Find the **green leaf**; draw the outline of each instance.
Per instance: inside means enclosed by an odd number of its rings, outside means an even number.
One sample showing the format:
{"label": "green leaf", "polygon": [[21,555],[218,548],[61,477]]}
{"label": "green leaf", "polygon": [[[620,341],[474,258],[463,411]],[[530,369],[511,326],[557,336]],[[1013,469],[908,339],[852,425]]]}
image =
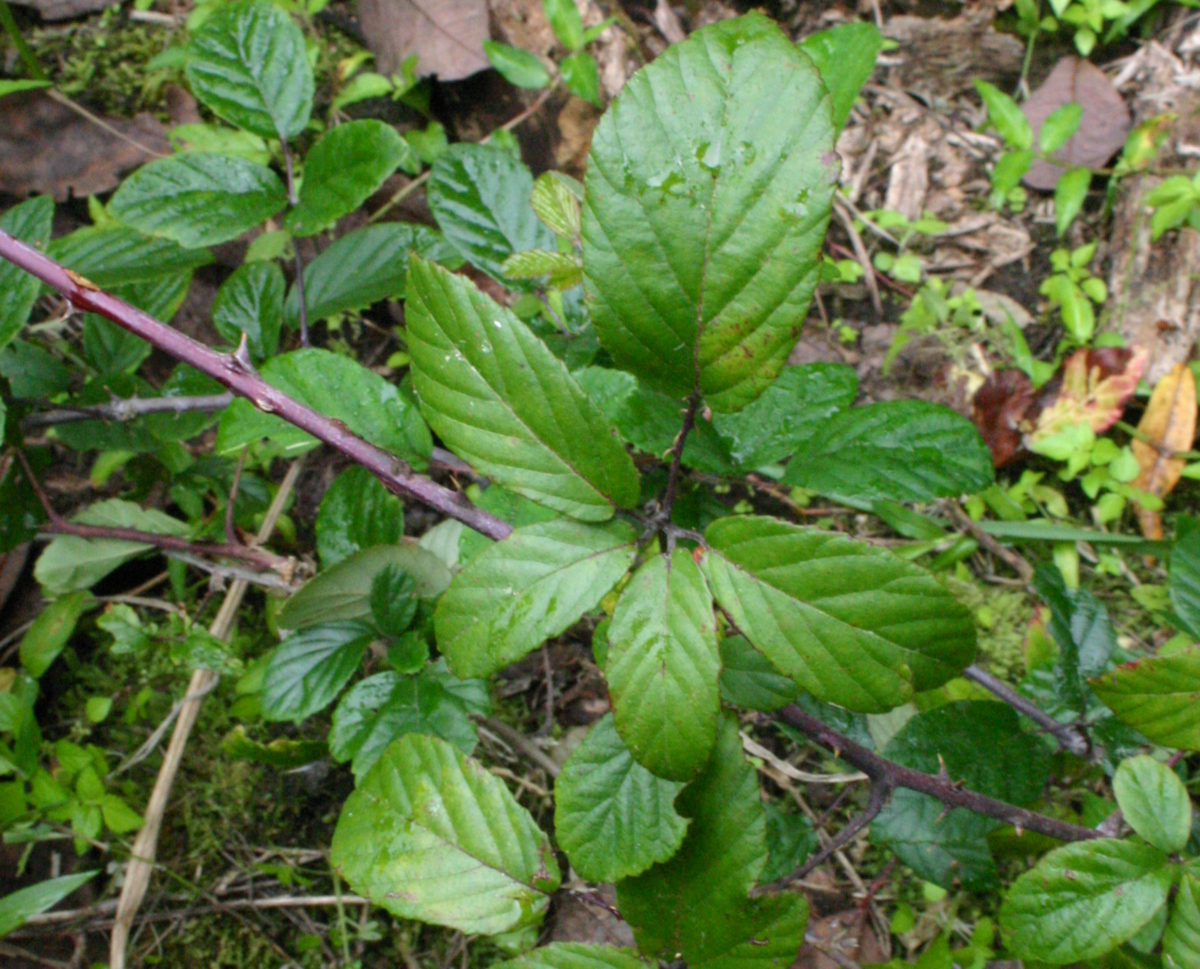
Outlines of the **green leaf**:
{"label": "green leaf", "polygon": [[469,716],[487,714],[490,710],[487,686],[482,680],[460,680],[447,673],[443,659],[412,677],[390,672],[379,673],[356,684],[342,699],[334,710],[329,735],[330,752],[338,762],[350,761],[357,782],[372,768],[392,742],[410,733],[433,735],[453,744],[469,756],[478,743],[477,729]]}
{"label": "green leaf", "polygon": [[[426,227],[407,223],[389,223],[355,230],[338,239],[304,268],[304,288],[309,323],[349,311],[361,309],[385,300],[402,298],[405,294],[410,250],[447,265],[451,255],[448,246],[438,233]],[[294,327],[299,325],[299,291],[293,284],[286,305],[287,322]]]}
{"label": "green leaf", "polygon": [[[890,740],[883,755],[900,765],[931,774],[941,774],[971,790],[1017,805],[1030,804],[1040,796],[1049,775],[1049,753],[1037,736],[1022,731],[1016,712],[1006,705],[984,701],[956,701],[911,717]],[[911,791],[898,792],[871,825],[872,841],[887,845],[922,878],[950,888],[960,885],[969,890],[983,890],[995,884],[996,871],[985,836],[999,824],[961,808],[949,811],[936,799]]]}
{"label": "green leaf", "polygon": [[853,22],[839,25],[831,29],[810,35],[799,46],[813,61],[830,93],[835,128],[839,131],[843,128],[859,92],[873,72],[877,55],[883,46],[883,35],[873,23]]}
{"label": "green leaf", "polygon": [[490,969],[646,969],[646,963],[640,959],[635,951],[611,946],[569,942],[554,942],[534,948],[518,958],[495,964]]}
{"label": "green leaf", "polygon": [[441,595],[450,583],[450,574],[443,562],[430,552],[414,544],[372,546],[357,552],[318,574],[288,600],[279,616],[279,626],[289,629],[303,629],[319,624],[352,620],[366,620],[371,616],[370,591],[376,574],[390,564],[396,565],[415,579],[419,598],[431,599]]}
{"label": "green leaf", "polygon": [[578,51],[583,45],[583,36],[584,30],[580,13],[573,0],[543,0],[543,10],[557,39],[570,51]]}
{"label": "green leaf", "polygon": [[362,467],[352,466],[341,472],[328,489],[322,499],[315,522],[316,548],[323,567],[327,569],[362,549],[374,545],[395,545],[400,542],[404,529],[403,502],[386,489],[378,478]]}
{"label": "green leaf", "polygon": [[677,549],[672,556],[658,555],[639,568],[621,594],[608,631],[609,649],[605,671],[617,729],[636,760],[656,775],[673,780],[690,780],[704,767],[715,744],[720,708],[718,681],[720,662],[711,595],[689,550]]}
{"label": "green leaf", "polygon": [[1200,879],[1189,873],[1183,873],[1173,910],[1162,939],[1162,951],[1165,969],[1183,969],[1200,964]]}
{"label": "green leaf", "polygon": [[[746,922],[772,921],[763,917],[783,915],[773,909],[746,915],[747,896],[767,860],[766,825],[755,772],[744,758],[736,719],[727,713],[720,718],[717,743],[705,771],[678,796],[676,810],[691,822],[682,846],[671,859],[617,885],[618,903],[622,915],[632,926],[641,951],[655,957],[671,959],[681,957],[691,966],[724,957],[744,945],[743,955],[753,954]],[[795,917],[794,901],[785,896],[770,902],[788,901],[788,911]],[[793,960],[800,939],[794,939],[787,961]],[[759,938],[763,942],[776,936],[772,932]]]}
{"label": "green leaf", "polygon": [[775,711],[794,701],[800,690],[794,680],[779,673],[769,661],[742,636],[732,636],[721,641],[720,650],[722,668],[719,680],[721,700],[728,704],[765,712]]}
{"label": "green leaf", "polygon": [[[146,341],[97,314],[86,314],[84,318],[83,343],[84,357],[102,378],[133,372],[153,351]],[[113,294],[158,319],[168,323],[185,300],[191,281],[191,271],[176,276],[112,287]]]}
{"label": "green leaf", "polygon": [[203,249],[186,249],[171,240],[145,235],[131,228],[120,226],[104,227],[88,226],[52,241],[46,251],[51,257],[103,288],[149,282],[168,277],[176,277],[213,262],[212,254]]}
{"label": "green leaf", "polygon": [[50,81],[37,80],[33,79],[6,79],[0,81],[0,98],[4,97],[8,95],[24,91],[40,89],[52,86]]}
{"label": "green leaf", "polygon": [[1167,854],[1181,851],[1188,842],[1192,827],[1192,810],[1187,790],[1175,772],[1147,755],[1141,755],[1121,761],[1113,778],[1113,792],[1124,818],[1138,835],[1154,847]]}
{"label": "green leaf", "polygon": [[412,151],[395,129],[381,121],[368,119],[352,121],[328,130],[306,157],[298,205],[288,213],[284,221],[285,227],[300,237],[313,235],[329,227],[338,219],[356,209],[374,193]]}
{"label": "green leaf", "polygon": [[369,598],[372,617],[381,632],[390,637],[400,637],[412,624],[418,609],[418,602],[415,593],[415,580],[395,564],[388,564],[373,577]]}
{"label": "green leaf", "polygon": [[763,517],[746,516],[715,521],[706,532],[710,548],[700,562],[716,599],[751,642],[780,670],[818,698],[863,712],[882,712],[901,704],[913,693],[935,688],[958,674],[975,656],[975,631],[970,613],[930,574],[884,550]]}
{"label": "green leaf", "polygon": [[775,462],[793,453],[800,443],[823,431],[832,415],[852,405],[857,394],[858,382],[854,369],[842,364],[815,363],[783,368],[779,377],[753,402],[736,414],[714,415],[713,424],[719,435],[728,442],[730,458],[741,467],[750,469]]}
{"label": "green leaf", "polygon": [[93,878],[99,872],[89,871],[46,880],[4,896],[0,901],[0,937],[6,936],[21,926],[30,917],[45,911],[53,906]]}
{"label": "green leaf", "polygon": [[490,63],[509,83],[522,88],[537,90],[545,88],[550,82],[550,75],[538,57],[532,53],[509,45],[492,41],[484,41],[483,48]]}
{"label": "green leaf", "polygon": [[271,3],[251,3],[219,6],[192,37],[184,73],[195,96],[218,115],[238,127],[265,138],[291,139],[304,131],[309,121],[314,91],[314,82],[303,34],[287,13]]}
{"label": "green leaf", "polygon": [[40,679],[64,648],[72,635],[80,618],[92,602],[90,594],[81,590],[64,595],[48,604],[36,618],[20,642],[19,653],[21,664],[27,674],[34,679]]}
{"label": "green leaf", "polygon": [[811,821],[805,815],[784,813],[772,803],[764,804],[767,820],[768,861],[760,876],[760,881],[767,884],[797,871],[810,855],[820,847],[820,841]]}
{"label": "green leaf", "polygon": [[561,878],[549,840],[500,780],[451,745],[437,738],[409,734],[390,746],[345,802],[332,842],[331,859],[350,886],[396,916],[447,926],[468,934],[496,934],[539,923]]}
{"label": "green leaf", "polygon": [[[63,534],[53,539],[41,553],[34,568],[34,575],[47,595],[53,597],[88,588],[126,562],[149,550],[152,546],[138,542],[109,539],[89,539]],[[89,525],[130,528],[167,535],[187,536],[189,531],[186,524],[159,511],[142,508],[136,504],[119,499],[109,499],[88,507],[73,517],[74,521]]]}
{"label": "green leaf", "polygon": [[196,153],[157,159],[139,168],[122,183],[108,204],[113,216],[142,232],[172,240],[187,248],[208,246],[234,239],[279,212],[287,203],[283,184],[272,170],[237,157]]}
{"label": "green leaf", "polygon": [[259,164],[268,165],[271,160],[271,152],[265,139],[247,131],[227,127],[217,124],[189,123],[176,125],[169,130],[168,137],[174,150],[178,153],[197,151],[240,156]]}
{"label": "green leaf", "polygon": [[918,877],[946,888],[982,892],[995,888],[997,879],[996,867],[986,836],[1000,826],[999,822],[961,808],[948,811],[942,803],[931,797],[904,788],[895,792],[887,808],[871,824],[871,841],[889,848],[901,862],[909,866]]}
{"label": "green leaf", "polygon": [[530,204],[533,179],[527,167],[509,152],[496,146],[464,143],[447,148],[433,165],[426,192],[429,205],[446,240],[472,265],[502,282],[506,282],[502,269],[503,262],[514,253],[531,249],[555,249],[554,236],[537,218]]}
{"label": "green leaf", "polygon": [[607,714],[592,727],[584,740],[569,757],[555,783],[555,831],[558,842],[570,859],[572,868],[585,880],[598,883],[614,882],[646,871],[653,863],[666,861],[679,849],[689,824],[672,806],[684,784],[659,778],[635,761],[614,727],[612,715]]}
{"label": "green leaf", "polygon": [[598,69],[595,59],[584,50],[563,59],[559,66],[564,84],[570,92],[598,107],[602,107]]}
{"label": "green leaf", "polygon": [[1020,150],[1032,149],[1033,135],[1029,123],[1014,100],[986,81],[975,80],[975,86],[986,106],[989,120],[1010,147]]}
{"label": "green leaf", "polygon": [[547,640],[564,632],[586,613],[593,609],[631,566],[636,550],[634,530],[622,521],[603,526],[586,525],[564,518],[516,529],[508,537],[477,554],[455,578],[439,602],[435,616],[438,646],[458,676],[487,676],[522,658]]}
{"label": "green leaf", "polygon": [[1083,589],[1069,589],[1056,568],[1041,566],[1035,572],[1035,586],[1052,611],[1049,632],[1060,648],[1054,664],[1055,687],[1064,702],[1080,716],[1085,714],[1088,704],[1084,689],[1083,680],[1105,671],[1117,646],[1116,637],[1105,608],[1091,593]]}
{"label": "green leaf", "polygon": [[[428,430],[417,409],[399,388],[352,358],[317,348],[304,348],[274,357],[266,362],[259,373],[267,383],[323,415],[338,420],[364,439],[409,461],[418,470],[426,467],[433,443]],[[303,453],[319,445],[317,439],[277,416],[259,410],[248,400],[239,397],[222,413],[217,440],[217,453],[230,454],[265,438],[290,453]]]}
{"label": "green leaf", "polygon": [[575,254],[537,250],[528,250],[524,252],[516,253],[504,261],[502,268],[507,276],[514,279],[528,279],[546,276],[551,286],[561,289],[568,289],[579,284],[582,280],[581,266],[578,258]]}
{"label": "green leaf", "polygon": [[1057,234],[1061,237],[1082,209],[1091,182],[1092,172],[1086,168],[1073,168],[1062,175],[1055,188],[1055,214]]}
{"label": "green leaf", "polygon": [[[40,287],[38,279],[4,259],[0,264],[0,291],[4,296],[0,303],[0,350],[13,340],[24,326],[37,299]],[[48,196],[37,196],[10,208],[0,218],[0,229],[37,250],[44,250],[50,239],[54,208],[53,199]]]}
{"label": "green leaf", "polygon": [[582,185],[568,175],[554,171],[548,171],[539,176],[535,183],[531,198],[531,205],[540,220],[559,237],[568,241],[577,239],[581,230],[581,214],[580,203],[583,192]]}
{"label": "green leaf", "polygon": [[801,442],[799,449],[786,468],[784,481],[848,503],[867,505],[882,498],[911,503],[975,492],[991,484],[995,475],[989,451],[972,423],[945,406],[917,400],[906,400],[871,404],[838,412],[811,437]]}
{"label": "green leaf", "polygon": [[281,269],[271,261],[243,264],[224,282],[218,291],[212,307],[212,322],[220,336],[230,344],[238,345],[244,333],[252,358],[260,361],[276,354],[283,320],[283,303],[286,284]]}
{"label": "green leaf", "polygon": [[1175,874],[1166,857],[1155,848],[1131,842],[1100,839],[1070,844],[1048,853],[1035,868],[1022,875],[1009,890],[1000,911],[999,922],[1008,937],[1008,948],[1014,956],[1060,964],[1072,963],[1101,956],[1134,936],[1166,902]]}
{"label": "green leaf", "polygon": [[360,665],[374,635],[373,629],[361,622],[347,621],[314,626],[292,634],[272,652],[263,681],[262,698],[263,717],[269,721],[301,720],[323,709],[331,703]]}
{"label": "green leaf", "polygon": [[248,738],[244,725],[238,724],[221,740],[221,751],[229,757],[254,763],[265,764],[280,770],[286,770],[310,764],[326,756],[329,749],[324,742],[300,740],[278,737],[268,743],[259,743]]}
{"label": "green leaf", "polygon": [[1058,151],[1078,130],[1083,114],[1083,107],[1078,103],[1073,102],[1059,106],[1043,122],[1038,135],[1038,149],[1043,154],[1050,155]]}
{"label": "green leaf", "polygon": [[631,508],[639,498],[639,480],[632,461],[598,407],[581,391],[566,369],[511,311],[483,295],[467,280],[420,259],[411,262],[407,323],[414,386],[427,419],[444,443],[483,475],[534,501],[588,522],[611,518],[614,506]]}
{"label": "green leaf", "polygon": [[600,341],[620,366],[656,388],[681,399],[699,388],[713,410],[735,411],[757,398],[778,375],[795,343],[815,285],[837,166],[829,99],[813,63],[762,15],[754,14],[708,26],[668,50],[632,78],[595,130],[588,162],[582,236],[586,284]]}
{"label": "green leaf", "polygon": [[1200,527],[1179,527],[1177,538],[1170,549],[1168,586],[1171,604],[1177,617],[1194,637],[1200,638]]}

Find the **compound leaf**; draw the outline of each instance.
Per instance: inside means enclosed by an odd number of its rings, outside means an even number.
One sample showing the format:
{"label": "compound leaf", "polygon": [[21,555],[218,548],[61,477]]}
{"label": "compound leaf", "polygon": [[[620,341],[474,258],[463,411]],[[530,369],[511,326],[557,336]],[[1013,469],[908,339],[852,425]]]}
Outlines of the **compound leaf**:
{"label": "compound leaf", "polygon": [[163,278],[182,275],[213,261],[211,253],[204,249],[186,249],[171,240],[147,235],[125,226],[109,225],[84,227],[50,242],[46,252],[54,259],[103,288],[150,282]]}
{"label": "compound leaf", "polygon": [[[425,468],[433,446],[429,431],[415,405],[396,386],[348,356],[317,348],[304,348],[271,358],[261,369],[261,375],[268,384],[325,416],[342,421],[350,430],[374,444],[400,456],[419,469]],[[318,446],[317,438],[276,416],[257,409],[250,401],[239,397],[222,413],[217,440],[217,452],[227,454],[266,438],[278,447],[293,453],[302,453]]]}
{"label": "compound leaf", "polygon": [[457,676],[487,676],[520,659],[551,637],[561,634],[598,603],[629,569],[636,550],[633,528],[621,521],[602,526],[586,525],[565,518],[522,527],[470,560],[440,600],[434,617],[438,644]]}
{"label": "compound leaf", "polygon": [[1155,743],[1187,750],[1200,750],[1200,648],[1194,648],[1172,655],[1146,658],[1122,665],[1088,682],[1098,698],[1122,720]]}
{"label": "compound leaf", "polygon": [[[0,349],[8,344],[21,330],[28,318],[39,293],[40,285],[37,279],[5,259],[0,265],[0,293],[4,294],[0,304]],[[48,196],[37,196],[10,208],[0,218],[0,230],[37,249],[43,250],[50,239],[54,208],[53,199]]]}
{"label": "compound leaf", "polygon": [[742,467],[750,469],[775,462],[793,453],[799,443],[822,431],[832,416],[852,404],[857,394],[858,380],[854,369],[843,364],[815,363],[792,367],[785,367],[779,377],[753,402],[737,414],[717,414],[712,422],[719,435],[727,441],[731,460]]}
{"label": "compound leaf", "polygon": [[643,872],[655,863],[667,861],[681,845],[689,823],[672,806],[684,784],[659,778],[635,761],[616,730],[610,713],[595,724],[564,765],[555,785],[555,828],[557,840],[570,859],[572,868],[584,879],[597,883],[614,882]]}
{"label": "compound leaf", "polygon": [[412,150],[394,128],[378,120],[364,119],[350,122],[328,130],[306,156],[303,179],[297,206],[288,212],[284,226],[297,236],[311,236],[329,227],[338,219],[356,209],[371,196],[408,156]]}
{"label": "compound leaf", "polygon": [[1186,872],[1182,878],[1171,916],[1164,932],[1162,941],[1164,965],[1167,969],[1181,969],[1200,964],[1200,879]]}
{"label": "compound leaf", "polygon": [[[304,289],[307,315],[310,322],[325,319],[348,311],[362,309],[384,300],[402,298],[405,294],[410,249],[449,266],[456,258],[438,232],[423,226],[406,223],[388,223],[355,230],[339,238],[304,268]],[[290,326],[299,326],[299,291],[293,284],[286,305],[286,317]]]}
{"label": "compound leaf", "polygon": [[1018,878],[1004,900],[999,916],[1001,928],[1009,934],[1008,947],[1015,957],[1061,964],[1074,963],[1098,957],[1133,937],[1166,902],[1175,874],[1165,854],[1150,846],[1127,841],[1100,839],[1070,844],[1050,852],[1035,867]]}
{"label": "compound leaf", "polygon": [[923,401],[911,400],[878,403],[841,411],[820,427],[819,432],[804,440],[785,470],[784,481],[850,504],[867,504],[884,498],[900,502],[923,502],[935,498],[975,492],[991,484],[995,475],[990,453],[973,424],[947,407]]}
{"label": "compound leaf", "polygon": [[715,597],[750,642],[780,670],[818,698],[861,712],[882,712],[902,703],[914,691],[926,691],[946,682],[972,661],[976,649],[972,617],[932,575],[888,552],[837,536],[793,526],[770,518],[745,516],[718,520],[706,531],[710,548],[700,562]]}
{"label": "compound leaf", "polygon": [[478,741],[477,729],[469,716],[489,713],[490,707],[486,683],[479,680],[459,680],[447,673],[444,661],[440,660],[416,675],[406,676],[390,671],[377,674],[358,683],[343,697],[333,712],[329,736],[330,752],[338,762],[350,761],[355,779],[359,780],[372,768],[392,742],[409,733],[434,735],[454,745],[468,755],[474,751]]}
{"label": "compound leaf", "polygon": [[218,7],[192,37],[185,73],[194,95],[211,110],[235,126],[265,138],[277,138],[286,141],[302,132],[309,122],[315,85],[303,34],[287,13],[271,3],[242,3]]}
{"label": "compound leaf", "polygon": [[616,727],[635,759],[656,775],[673,780],[692,780],[707,761],[716,738],[720,705],[718,682],[720,661],[711,595],[690,552],[679,548],[669,557],[660,554],[639,568],[621,594],[608,631],[609,648],[605,672],[612,701]]}
{"label": "compound leaf", "polygon": [[634,929],[640,950],[649,955],[674,959],[679,953],[691,965],[721,952],[737,941],[741,909],[767,859],[766,822],[754,770],[744,757],[736,719],[730,713],[720,716],[713,754],[702,774],[679,794],[675,808],[690,824],[682,846],[668,861],[655,865],[642,874],[617,883],[619,911]]}
{"label": "compound leaf", "polygon": [[589,156],[583,216],[584,271],[597,333],[617,364],[657,389],[682,398],[699,389],[715,411],[736,411],[758,397],[778,374],[797,339],[818,275],[818,264],[837,168],[829,97],[813,63],[764,16],[753,14],[704,28],[670,49],[633,77],[596,128]]}
{"label": "compound leaf", "polygon": [[322,565],[327,568],[372,545],[395,545],[399,543],[404,531],[404,514],[402,501],[386,489],[376,476],[360,466],[352,466],[340,473],[323,496],[315,521],[316,547]]}
{"label": "compound leaf", "polygon": [[337,695],[360,665],[374,634],[370,627],[360,622],[348,621],[314,626],[291,635],[273,651],[265,672],[262,694],[263,716],[268,720],[300,720],[325,708]]}
{"label": "compound leaf", "polygon": [[256,361],[276,355],[283,318],[283,307],[286,284],[281,269],[272,262],[244,263],[220,286],[212,307],[212,322],[220,336],[230,344],[239,345],[242,334],[246,336],[249,351]]}
{"label": "compound leaf", "polygon": [[528,289],[528,284],[508,280],[503,273],[503,262],[514,253],[533,249],[554,250],[554,236],[538,219],[530,203],[533,179],[529,169],[511,153],[497,146],[462,143],[447,148],[433,165],[427,189],[428,202],[446,239],[472,265],[507,285]]}
{"label": "compound leaf", "polygon": [[397,916],[447,926],[468,934],[496,934],[539,923],[561,878],[549,839],[498,778],[452,745],[437,738],[410,733],[391,745],[346,801],[333,838],[330,858],[353,889]]}
{"label": "compound leaf", "polygon": [[288,600],[279,616],[279,625],[289,629],[302,629],[319,624],[349,620],[367,620],[371,617],[370,594],[375,576],[388,565],[394,565],[414,578],[418,598],[430,599],[439,596],[451,582],[449,570],[438,556],[415,544],[378,545],[363,549],[319,573]]}
{"label": "compound leaf", "polygon": [[272,170],[239,157],[200,153],[189,153],[157,159],[139,168],[122,183],[109,202],[109,210],[115,218],[145,233],[172,240],[187,249],[218,244],[235,238],[279,212],[287,203],[283,184]]}
{"label": "compound leaf", "polygon": [[1192,808],[1186,788],[1175,772],[1147,755],[1139,755],[1122,761],[1113,778],[1113,791],[1122,814],[1133,830],[1152,846],[1167,854],[1181,851],[1188,842],[1192,827]]}
{"label": "compound leaf", "polygon": [[586,522],[612,518],[613,506],[632,507],[640,494],[637,474],[614,429],[561,363],[511,311],[495,303],[467,280],[419,258],[411,260],[407,320],[414,386],[427,419],[446,445],[483,474],[523,496]]}

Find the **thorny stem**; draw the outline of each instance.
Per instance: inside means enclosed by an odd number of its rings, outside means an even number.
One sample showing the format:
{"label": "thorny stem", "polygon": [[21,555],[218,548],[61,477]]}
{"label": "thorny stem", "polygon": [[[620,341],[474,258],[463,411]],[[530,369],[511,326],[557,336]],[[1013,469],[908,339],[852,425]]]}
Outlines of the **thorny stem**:
{"label": "thorny stem", "polygon": [[[310,347],[307,314],[306,298],[303,275],[304,267],[297,243],[293,240],[294,257],[298,298],[301,346]],[[287,198],[290,207],[294,208],[299,203],[295,185],[293,160],[286,138],[281,143],[285,165]]]}
{"label": "thorny stem", "polygon": [[973,663],[963,671],[963,676],[988,690],[1055,738],[1062,749],[1080,758],[1087,759],[1092,755],[1092,747],[1088,737],[1079,726],[1058,722],[1030,701],[1019,694],[1010,686]]}
{"label": "thorny stem", "polygon": [[896,788],[904,788],[931,796],[951,808],[961,807],[981,815],[1002,821],[1021,831],[1033,831],[1066,843],[1101,838],[1101,832],[1036,813],[972,791],[947,778],[931,775],[894,763],[865,748],[794,705],[788,705],[776,715],[779,720],[797,730],[871,778],[873,799],[877,785],[884,785],[888,795]]}
{"label": "thorny stem", "polygon": [[353,434],[344,424],[316,412],[267,384],[248,362],[234,354],[219,353],[103,291],[94,284],[8,234],[0,230],[0,255],[62,293],[77,310],[99,313],[174,358],[188,364],[222,384],[266,413],[271,413],[305,431],[376,475],[392,493],[411,498],[498,541],[512,532],[512,526],[473,505],[463,496],[411,471],[403,460]]}
{"label": "thorny stem", "polygon": [[71,521],[62,517],[54,508],[29,464],[23,452],[18,450],[16,456],[48,518],[44,531],[51,534],[72,535],[82,538],[119,540],[139,543],[164,550],[202,555],[215,558],[232,558],[246,562],[261,570],[290,571],[291,561],[266,551],[232,543],[195,542],[178,536],[160,534],[129,528],[113,526],[91,526]]}
{"label": "thorny stem", "polygon": [[[235,399],[232,393],[155,398],[115,398],[108,404],[60,408],[28,414],[22,422],[22,429],[27,432],[47,427],[92,420],[127,422],[147,415],[165,413],[180,415],[187,413],[212,413],[224,410]],[[432,464],[460,474],[475,476],[475,472],[468,464],[446,449],[435,445],[430,460]]]}
{"label": "thorny stem", "polygon": [[695,391],[689,399],[682,426],[675,439],[672,450],[672,459],[667,484],[662,503],[662,515],[668,522],[676,494],[680,475],[682,455],[687,437],[694,426],[696,414],[701,398],[699,391]]}

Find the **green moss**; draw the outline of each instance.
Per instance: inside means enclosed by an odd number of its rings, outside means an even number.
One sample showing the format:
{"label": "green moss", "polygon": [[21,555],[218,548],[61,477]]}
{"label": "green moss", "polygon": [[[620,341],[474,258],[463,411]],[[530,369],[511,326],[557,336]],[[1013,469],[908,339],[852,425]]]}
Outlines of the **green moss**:
{"label": "green moss", "polygon": [[1028,628],[1035,612],[1035,603],[1025,592],[985,586],[979,583],[951,579],[949,583],[952,592],[961,603],[971,610],[975,618],[980,656],[993,674],[1010,682],[1018,682],[1025,675],[1024,644]]}

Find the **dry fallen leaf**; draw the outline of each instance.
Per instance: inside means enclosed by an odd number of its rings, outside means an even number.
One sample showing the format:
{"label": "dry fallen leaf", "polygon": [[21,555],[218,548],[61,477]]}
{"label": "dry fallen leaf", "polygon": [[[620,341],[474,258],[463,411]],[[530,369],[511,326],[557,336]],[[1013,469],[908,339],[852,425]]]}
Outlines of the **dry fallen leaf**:
{"label": "dry fallen leaf", "polygon": [[[1110,80],[1099,68],[1078,57],[1072,56],[1060,60],[1045,81],[1021,107],[1033,131],[1035,144],[1042,125],[1052,112],[1066,104],[1077,103],[1083,108],[1078,130],[1053,157],[1070,166],[1101,168],[1124,143],[1131,124],[1129,110]],[[1036,159],[1023,180],[1028,186],[1041,190],[1052,190],[1067,168]]]}
{"label": "dry fallen leaf", "polygon": [[404,60],[413,54],[417,54],[417,71],[421,76],[436,75],[442,81],[460,80],[490,67],[482,46],[489,37],[488,10],[486,0],[358,0],[358,16],[367,46],[376,56],[376,69],[387,76],[397,72]]}
{"label": "dry fallen leaf", "polygon": [[152,158],[170,152],[164,126],[148,112],[131,119],[102,118],[103,128],[43,92],[37,90],[7,96],[0,103],[0,192],[20,198],[32,194],[50,194],[59,202],[111,190],[119,184],[122,175]]}
{"label": "dry fallen leaf", "polygon": [[999,469],[1012,460],[1021,446],[1025,417],[1034,403],[1036,392],[1030,380],[1025,373],[1017,369],[1006,369],[993,372],[975,394],[972,403],[972,419],[990,450],[994,466]]}
{"label": "dry fallen leaf", "polygon": [[[1133,486],[1161,498],[1169,494],[1177,483],[1186,462],[1169,456],[1174,453],[1190,450],[1195,438],[1197,419],[1197,396],[1194,375],[1186,364],[1180,363],[1156,385],[1138,428],[1142,435],[1157,446],[1135,439],[1130,445],[1142,471]],[[1159,512],[1138,508],[1138,518],[1144,537],[1151,539],[1160,539],[1164,536]]]}

